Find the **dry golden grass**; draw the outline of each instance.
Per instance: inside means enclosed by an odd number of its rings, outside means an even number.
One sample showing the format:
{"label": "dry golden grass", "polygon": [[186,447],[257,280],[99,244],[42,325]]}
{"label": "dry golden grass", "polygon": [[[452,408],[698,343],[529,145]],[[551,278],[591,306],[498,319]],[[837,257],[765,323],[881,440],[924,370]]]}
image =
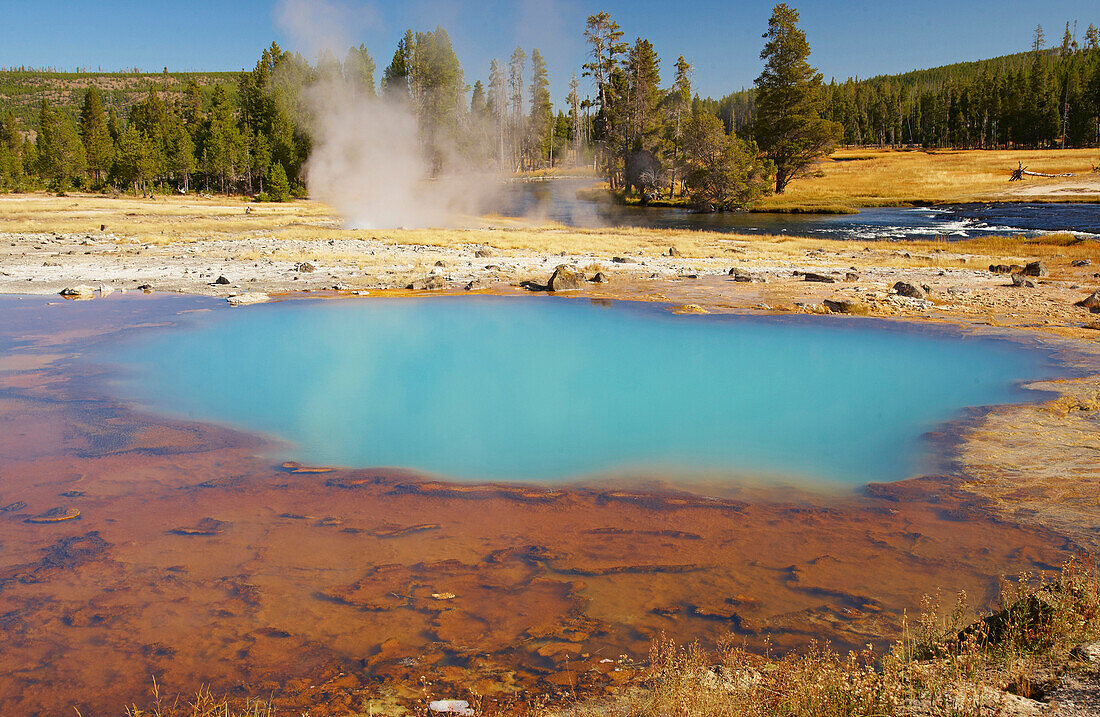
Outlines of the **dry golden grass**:
{"label": "dry golden grass", "polygon": [[820,645],[780,658],[756,655],[730,644],[711,654],[695,646],[681,647],[666,641],[654,644],[646,688],[627,693],[592,710],[581,705],[573,711],[578,717],[597,714],[644,717],[866,717],[903,714],[959,717],[998,714],[1014,696],[1031,694],[1030,678],[1040,670],[1067,666],[1071,647],[1100,636],[1100,579],[1093,564],[1070,561],[1052,583],[1028,574],[1003,584],[1002,610],[968,628],[964,620],[969,614],[963,592],[952,610],[944,616],[936,599],[925,598],[922,614],[889,654],[878,657],[870,650],[840,654]]}
{"label": "dry golden grass", "polygon": [[[839,150],[831,157],[818,163],[808,176],[791,183],[784,194],[766,198],[759,204],[758,209],[787,209],[795,207],[833,206],[882,206],[926,202],[944,203],[979,201],[1010,198],[1021,190],[1032,191],[1039,187],[1055,189],[1068,183],[1091,189],[1093,201],[1100,200],[1100,176],[1092,172],[1092,167],[1100,163],[1100,149],[1074,150],[936,151],[932,152],[867,149]],[[1009,185],[1009,175],[1020,163],[1034,171],[1056,174],[1073,173],[1075,178],[1050,179],[1033,177]],[[1037,194],[1024,198],[1043,199],[1043,194]]]}

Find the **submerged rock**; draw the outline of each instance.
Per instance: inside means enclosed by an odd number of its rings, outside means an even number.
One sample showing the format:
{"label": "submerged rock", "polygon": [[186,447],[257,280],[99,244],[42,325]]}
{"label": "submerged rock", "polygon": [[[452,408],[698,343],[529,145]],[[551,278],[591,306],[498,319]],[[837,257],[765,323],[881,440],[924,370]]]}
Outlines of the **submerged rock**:
{"label": "submerged rock", "polygon": [[559,265],[554,271],[547,284],[548,289],[553,292],[571,290],[575,290],[583,288],[586,282],[586,278],[584,274],[566,265]]}
{"label": "submerged rock", "polygon": [[912,283],[899,281],[893,287],[894,292],[901,296],[918,299],[925,299],[926,293],[923,288]]}

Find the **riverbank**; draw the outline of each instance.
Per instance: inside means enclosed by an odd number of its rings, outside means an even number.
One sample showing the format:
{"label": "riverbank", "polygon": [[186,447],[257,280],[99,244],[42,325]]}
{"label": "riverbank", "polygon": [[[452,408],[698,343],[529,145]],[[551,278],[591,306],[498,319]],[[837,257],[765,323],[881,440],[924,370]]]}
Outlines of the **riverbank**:
{"label": "riverbank", "polygon": [[[753,212],[844,214],[870,207],[905,207],[982,202],[1048,202],[1067,203],[1100,201],[1100,150],[909,150],[842,148],[814,164],[807,173],[790,184],[784,194],[765,197],[751,207]],[[1071,177],[1026,177],[1023,181],[1009,182],[1012,171],[1021,165],[1035,172],[1060,175],[1069,173]],[[654,207],[691,208],[687,199],[663,199],[649,204]],[[604,189],[587,192],[588,199],[612,196]],[[625,199],[627,204],[637,204],[637,199]]]}

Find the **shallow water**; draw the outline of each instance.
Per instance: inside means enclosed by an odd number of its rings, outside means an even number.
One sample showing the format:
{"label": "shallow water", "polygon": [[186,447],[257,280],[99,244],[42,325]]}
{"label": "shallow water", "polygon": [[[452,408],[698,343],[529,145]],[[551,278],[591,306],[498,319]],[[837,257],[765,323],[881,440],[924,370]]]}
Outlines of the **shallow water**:
{"label": "shallow water", "polygon": [[591,180],[564,180],[518,183],[507,186],[498,206],[485,209],[508,215],[533,216],[579,227],[624,226],[676,229],[689,229],[752,234],[786,234],[811,237],[864,240],[891,240],[943,237],[954,239],[995,235],[1033,236],[1051,232],[1070,232],[1085,236],[1100,236],[1100,204],[1054,204],[1032,203],[995,204],[964,204],[914,208],[896,207],[866,208],[854,215],[833,215],[758,213],[697,213],[682,209],[629,207],[576,200],[577,190],[591,185]]}
{"label": "shallow water", "polygon": [[288,440],[287,457],[330,465],[403,467],[448,478],[553,481],[600,477],[648,477],[856,484],[905,478],[931,466],[923,433],[962,415],[963,408],[1025,399],[1017,383],[1053,373],[1044,355],[1007,342],[901,328],[882,322],[823,319],[675,316],[661,308],[619,303],[608,307],[573,299],[517,298],[449,298],[286,303],[205,314],[182,328],[143,334],[110,351],[107,357],[128,366],[120,390],[146,406],[178,416],[214,421]]}

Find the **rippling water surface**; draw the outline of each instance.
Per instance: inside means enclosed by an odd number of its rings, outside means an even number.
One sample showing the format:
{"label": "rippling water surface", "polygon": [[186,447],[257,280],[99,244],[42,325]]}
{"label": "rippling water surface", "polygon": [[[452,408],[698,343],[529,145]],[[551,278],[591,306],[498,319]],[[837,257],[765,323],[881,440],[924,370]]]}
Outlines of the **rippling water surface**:
{"label": "rippling water surface", "polygon": [[267,433],[290,442],[288,458],[349,466],[401,466],[450,478],[553,481],[608,475],[828,481],[852,484],[904,478],[927,466],[923,434],[967,407],[1022,400],[1018,382],[1053,373],[1043,354],[1006,342],[900,328],[884,322],[770,317],[673,316],[660,308],[548,298],[460,298],[293,302],[209,313],[185,327],[146,333],[109,353],[128,367],[120,390],[151,408]]}
{"label": "rippling water surface", "polygon": [[1006,204],[967,204],[909,208],[903,207],[864,208],[858,214],[834,215],[760,213],[698,213],[683,209],[629,207],[576,200],[577,190],[592,185],[592,180],[563,179],[537,182],[514,183],[505,190],[501,206],[491,208],[504,214],[534,216],[577,227],[628,226],[678,229],[691,229],[752,234],[782,234],[839,239],[890,240],[944,237],[951,239],[996,235],[1032,236],[1052,232],[1070,232],[1084,236],[1100,236],[1100,203],[1069,204],[1018,203]]}

